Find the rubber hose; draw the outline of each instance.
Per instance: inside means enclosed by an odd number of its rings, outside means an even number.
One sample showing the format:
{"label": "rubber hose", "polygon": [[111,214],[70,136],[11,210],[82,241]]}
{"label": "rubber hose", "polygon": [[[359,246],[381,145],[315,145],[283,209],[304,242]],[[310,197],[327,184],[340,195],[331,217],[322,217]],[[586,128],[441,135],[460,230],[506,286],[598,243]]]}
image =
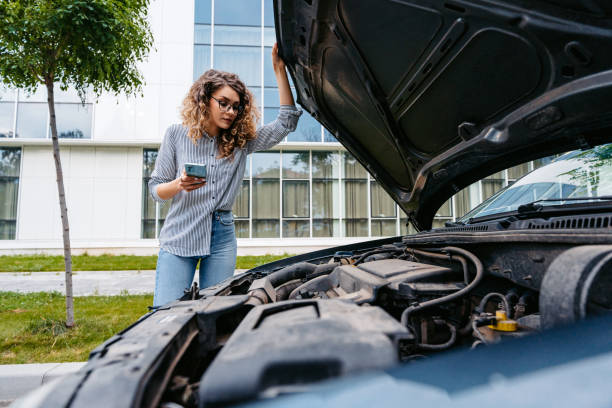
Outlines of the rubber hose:
{"label": "rubber hose", "polygon": [[299,293],[301,291],[307,288],[311,285],[317,283],[321,280],[325,279],[324,275],[322,275],[304,283],[292,290],[288,297],[288,299],[295,299]]}
{"label": "rubber hose", "polygon": [[393,252],[402,252],[405,250],[402,248],[389,248],[387,249],[378,249],[370,251],[367,252],[361,255],[355,260],[354,265],[357,265],[363,261],[367,257],[375,254]]}
{"label": "rubber hose", "polygon": [[455,259],[459,260],[462,266],[464,273],[464,281],[466,285],[469,284],[469,271],[467,267],[467,264],[464,258],[460,256],[452,257],[452,255],[447,255],[439,254],[427,251],[415,249],[412,248],[406,252],[414,256],[414,255],[418,255],[440,260],[449,261],[449,262]]}
{"label": "rubber hose", "polygon": [[448,302],[465,295],[475,288],[480,282],[484,274],[484,269],[480,260],[472,253],[461,248],[455,247],[446,247],[441,250],[451,253],[455,253],[463,256],[471,261],[474,265],[476,269],[476,275],[470,284],[456,292],[446,296],[428,301],[415,306],[409,306],[402,312],[401,319],[401,324],[408,327],[409,318],[412,313],[432,306]]}
{"label": "rubber hose", "polygon": [[[486,345],[489,343],[488,342],[485,337],[484,337],[480,331],[477,326],[477,321],[474,319],[472,322],[472,326],[474,335],[484,344]],[[474,348],[474,347],[475,346],[471,347]]]}
{"label": "rubber hose", "polygon": [[307,279],[311,279],[324,275],[326,275],[330,273],[337,267],[341,265],[341,262],[336,262],[332,263],[328,263],[322,264],[317,265],[314,271],[306,276]]}
{"label": "rubber hose", "polygon": [[442,350],[447,348],[453,345],[456,340],[456,328],[451,324],[445,321],[439,320],[434,320],[435,323],[443,323],[447,325],[450,331],[451,337],[446,343],[436,344],[418,343],[417,346],[422,349],[427,350]]}
{"label": "rubber hose", "polygon": [[301,279],[305,278],[308,273],[312,272],[316,269],[317,265],[306,262],[298,262],[300,263],[293,264],[271,273],[267,277],[274,288],[289,281],[296,279]]}
{"label": "rubber hose", "polygon": [[483,313],[486,306],[486,305],[491,298],[495,296],[500,298],[504,307],[507,316],[510,317],[510,307],[507,299],[503,294],[495,292],[492,292],[483,297],[478,307],[478,312]]}

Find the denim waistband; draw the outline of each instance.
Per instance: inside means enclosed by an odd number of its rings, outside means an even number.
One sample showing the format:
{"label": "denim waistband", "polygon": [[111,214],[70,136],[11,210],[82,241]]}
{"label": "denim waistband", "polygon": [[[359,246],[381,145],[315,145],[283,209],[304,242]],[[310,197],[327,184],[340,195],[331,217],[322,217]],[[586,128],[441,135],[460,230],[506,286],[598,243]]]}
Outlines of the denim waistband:
{"label": "denim waistband", "polygon": [[218,214],[224,214],[231,213],[231,210],[215,210],[213,213],[213,215]]}

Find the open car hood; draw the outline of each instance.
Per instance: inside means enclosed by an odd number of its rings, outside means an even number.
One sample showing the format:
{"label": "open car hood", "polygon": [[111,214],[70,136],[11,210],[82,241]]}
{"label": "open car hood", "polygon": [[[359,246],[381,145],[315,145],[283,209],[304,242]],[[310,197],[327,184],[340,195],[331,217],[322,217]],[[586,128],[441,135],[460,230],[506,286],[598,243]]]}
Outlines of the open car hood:
{"label": "open car hood", "polygon": [[296,88],[299,103],[329,130],[366,168],[408,215],[417,230],[429,229],[437,209],[450,197],[464,187],[488,175],[516,164],[564,151],[600,144],[612,140],[612,4],[606,0],[489,1],[395,0],[274,0],[276,27],[280,49]]}

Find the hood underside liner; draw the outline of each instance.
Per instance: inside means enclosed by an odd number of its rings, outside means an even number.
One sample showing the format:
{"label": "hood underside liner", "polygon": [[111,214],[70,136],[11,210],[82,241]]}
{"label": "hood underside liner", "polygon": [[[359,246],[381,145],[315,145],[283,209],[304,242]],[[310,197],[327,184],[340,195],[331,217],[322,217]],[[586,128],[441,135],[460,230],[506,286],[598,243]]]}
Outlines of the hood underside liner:
{"label": "hood underside liner", "polygon": [[611,139],[612,107],[612,29],[609,10],[594,15],[587,10],[579,13],[553,2],[530,2],[530,9],[521,8],[518,1],[477,2],[340,0],[323,2],[318,1],[276,0],[276,31],[281,51],[295,84],[300,104],[328,129],[359,160],[409,216],[418,229],[428,229],[437,209],[457,191],[482,177],[523,162],[552,154],[605,142]]}

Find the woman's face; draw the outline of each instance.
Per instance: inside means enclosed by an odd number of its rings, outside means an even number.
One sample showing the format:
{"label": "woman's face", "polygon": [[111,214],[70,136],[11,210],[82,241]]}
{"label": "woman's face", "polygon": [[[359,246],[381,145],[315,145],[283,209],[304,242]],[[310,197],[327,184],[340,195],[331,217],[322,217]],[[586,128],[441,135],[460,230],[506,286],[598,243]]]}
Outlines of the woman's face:
{"label": "woman's face", "polygon": [[217,136],[221,130],[229,129],[233,123],[242,107],[240,105],[240,98],[238,93],[234,89],[227,85],[224,85],[213,93],[209,102],[209,113],[210,111],[208,126],[208,130],[211,136]]}

